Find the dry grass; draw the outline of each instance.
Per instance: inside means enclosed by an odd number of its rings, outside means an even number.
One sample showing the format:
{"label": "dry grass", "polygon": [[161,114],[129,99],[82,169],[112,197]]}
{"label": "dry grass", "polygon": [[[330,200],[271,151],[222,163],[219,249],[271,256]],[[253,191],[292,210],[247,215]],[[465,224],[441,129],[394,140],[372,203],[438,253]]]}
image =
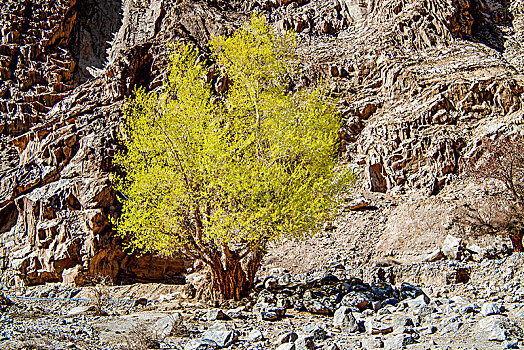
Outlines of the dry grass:
{"label": "dry grass", "polygon": [[160,348],[160,340],[156,334],[151,329],[146,323],[140,323],[132,329],[130,333],[125,339],[126,343],[124,349],[127,350],[137,350],[156,349]]}
{"label": "dry grass", "polygon": [[99,275],[91,279],[92,286],[88,288],[92,299],[91,303],[95,308],[96,315],[103,316],[108,315],[106,309],[110,299],[111,299],[111,292],[109,287],[112,285],[112,280],[110,276],[103,276]]}

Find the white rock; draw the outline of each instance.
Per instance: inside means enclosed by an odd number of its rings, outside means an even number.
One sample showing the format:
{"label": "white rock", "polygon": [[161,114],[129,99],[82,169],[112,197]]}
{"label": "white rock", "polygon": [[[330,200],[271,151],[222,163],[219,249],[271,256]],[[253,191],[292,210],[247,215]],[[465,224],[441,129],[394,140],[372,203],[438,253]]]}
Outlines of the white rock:
{"label": "white rock", "polygon": [[276,350],[295,350],[295,344],[293,343],[283,343],[285,344],[281,344]]}
{"label": "white rock", "polygon": [[338,328],[345,332],[350,333],[354,332],[359,329],[356,320],[351,311],[349,307],[342,306],[335,311],[333,322],[334,327]]}
{"label": "white rock", "polygon": [[483,316],[487,316],[500,314],[501,310],[501,306],[499,304],[495,303],[484,303],[481,308],[481,313]]}
{"label": "white rock", "polygon": [[503,341],[507,339],[507,333],[505,325],[508,319],[498,315],[491,315],[480,320],[475,327],[475,333],[478,338],[483,340],[498,341]]}
{"label": "white rock", "polygon": [[451,260],[459,260],[461,255],[462,244],[462,240],[453,236],[448,234],[446,238],[442,247],[442,252],[446,258],[447,258]]}
{"label": "white rock", "polygon": [[251,330],[248,336],[248,340],[251,342],[255,342],[260,341],[264,339],[264,335],[263,334],[260,330],[256,329],[252,329],[254,330]]}
{"label": "white rock", "polygon": [[75,307],[68,311],[67,316],[73,316],[85,314],[89,312],[95,311],[95,307],[93,306],[78,306],[80,307]]}
{"label": "white rock", "polygon": [[160,319],[155,323],[152,330],[154,335],[159,339],[163,339],[171,335],[175,329],[183,327],[182,321],[182,317],[180,313],[176,313]]}

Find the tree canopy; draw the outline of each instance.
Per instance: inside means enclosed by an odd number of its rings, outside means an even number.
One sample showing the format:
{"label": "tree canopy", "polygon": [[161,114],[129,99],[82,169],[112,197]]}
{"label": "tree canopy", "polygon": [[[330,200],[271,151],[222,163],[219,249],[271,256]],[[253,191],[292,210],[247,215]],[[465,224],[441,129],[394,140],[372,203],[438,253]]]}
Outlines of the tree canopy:
{"label": "tree canopy", "polygon": [[[132,251],[159,253],[165,255],[178,254],[202,261],[211,267],[216,297],[240,299],[250,288],[268,242],[284,235],[298,237],[307,234],[336,210],[336,199],[341,190],[352,183],[353,173],[337,171],[338,135],[341,119],[332,100],[321,84],[309,89],[291,90],[293,76],[297,70],[296,39],[293,33],[276,34],[261,15],[257,15],[230,37],[215,37],[210,41],[211,60],[216,63],[213,69],[199,58],[199,53],[192,45],[180,43],[172,46],[170,57],[171,65],[167,80],[160,92],[147,92],[141,88],[136,90],[125,111],[122,142],[126,149],[114,158],[126,176],[114,178],[115,187],[124,196],[122,214],[116,222],[118,234],[125,236]],[[216,70],[229,81],[228,89],[218,94],[209,80],[211,70]]]}

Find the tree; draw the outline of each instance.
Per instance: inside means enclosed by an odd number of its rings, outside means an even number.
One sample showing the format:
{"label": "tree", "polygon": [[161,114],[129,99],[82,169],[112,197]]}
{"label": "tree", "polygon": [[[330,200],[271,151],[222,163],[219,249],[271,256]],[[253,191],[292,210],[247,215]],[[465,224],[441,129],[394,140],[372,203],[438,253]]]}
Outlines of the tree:
{"label": "tree", "polygon": [[475,205],[467,204],[459,211],[458,222],[472,228],[474,232],[508,236],[512,242],[513,250],[517,252],[524,252],[523,239],[524,235],[524,139],[520,134],[512,134],[493,140],[485,140],[476,157],[467,158],[464,164],[464,173],[475,180],[484,182],[489,181],[494,182],[494,186],[485,188],[485,197]]}
{"label": "tree", "polygon": [[171,67],[162,92],[158,93],[138,89],[126,108],[122,142],[126,149],[114,158],[126,177],[116,177],[115,186],[124,197],[122,214],[116,222],[118,234],[125,236],[131,251],[160,253],[164,255],[177,254],[202,261],[211,268],[213,299],[242,299],[251,287],[268,243],[284,235],[299,237],[308,233],[335,211],[337,194],[352,182],[353,173],[337,171],[337,143],[341,120],[332,101],[322,87],[290,92],[290,76],[295,70],[296,42],[294,34],[275,35],[262,16],[254,16],[246,27],[240,29],[231,37],[215,37],[210,44],[211,57],[229,82],[229,88],[217,96],[206,79],[211,69],[198,58],[199,54],[191,45],[179,44],[174,46],[170,55]]}

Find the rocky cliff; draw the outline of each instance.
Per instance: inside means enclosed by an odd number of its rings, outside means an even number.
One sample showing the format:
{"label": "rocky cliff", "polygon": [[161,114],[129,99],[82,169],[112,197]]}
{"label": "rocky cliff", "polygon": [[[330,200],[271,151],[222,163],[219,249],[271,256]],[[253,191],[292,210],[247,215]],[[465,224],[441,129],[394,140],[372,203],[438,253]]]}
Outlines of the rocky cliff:
{"label": "rocky cliff", "polygon": [[[364,185],[374,192],[400,193],[414,191],[431,197],[454,184],[459,174],[458,164],[462,155],[474,153],[480,139],[520,130],[524,113],[523,105],[524,83],[523,68],[524,4],[520,1],[498,0],[292,0],[227,1],[7,0],[0,4],[1,41],[0,50],[0,207],[1,267],[8,282],[19,280],[29,284],[57,281],[83,283],[90,276],[104,274],[121,281],[130,280],[147,281],[176,279],[188,264],[180,259],[162,259],[155,256],[138,257],[126,255],[107,218],[118,213],[119,206],[109,180],[120,120],[125,99],[136,85],[154,89],[160,86],[167,64],[165,56],[166,42],[182,39],[194,42],[205,51],[206,42],[212,35],[229,33],[244,22],[252,11],[263,11],[277,30],[294,29],[299,35],[303,74],[299,84],[309,85],[320,73],[334,94],[340,96],[339,108],[344,118],[341,149],[345,159],[361,172]],[[220,89],[220,78],[215,76],[216,88]]]}

